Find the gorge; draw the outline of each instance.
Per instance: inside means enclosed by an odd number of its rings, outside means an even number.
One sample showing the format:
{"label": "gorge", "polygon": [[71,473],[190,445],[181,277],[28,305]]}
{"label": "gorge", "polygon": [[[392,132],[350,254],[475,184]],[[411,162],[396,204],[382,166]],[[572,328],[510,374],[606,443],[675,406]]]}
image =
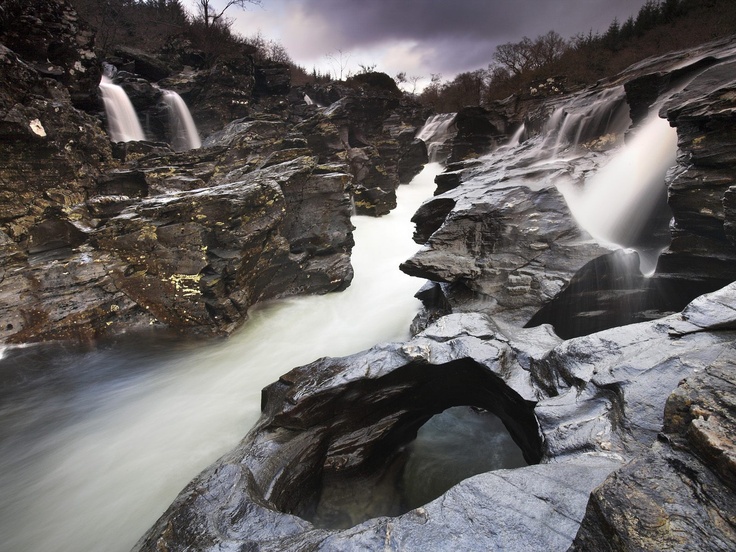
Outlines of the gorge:
{"label": "gorge", "polygon": [[[389,76],[368,71],[342,82],[291,87],[286,67],[246,56],[210,67],[163,71],[135,50],[115,52],[120,90],[111,90],[92,46],[94,34],[65,2],[47,1],[28,20],[53,22],[67,48],[46,45],[43,30],[0,36],[1,117],[0,306],[0,548],[11,550],[731,550],[736,544],[734,477],[736,254],[733,131],[736,109],[736,51],[732,38],[646,60],[592,86],[565,93],[549,82],[492,105],[435,115],[400,91]],[[106,93],[127,95],[146,135],[118,128],[103,112]],[[198,126],[170,124],[184,101]],[[431,447],[450,436],[449,450],[434,458]]]}

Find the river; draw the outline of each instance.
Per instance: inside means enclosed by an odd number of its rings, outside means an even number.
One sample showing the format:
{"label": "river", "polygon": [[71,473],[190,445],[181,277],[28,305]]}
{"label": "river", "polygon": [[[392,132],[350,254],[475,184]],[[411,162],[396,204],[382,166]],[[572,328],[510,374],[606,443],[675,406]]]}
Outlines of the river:
{"label": "river", "polygon": [[136,337],[81,350],[69,345],[42,345],[0,350],[0,551],[43,552],[128,551],[171,502],[190,479],[232,447],[246,434],[259,415],[261,389],[290,369],[322,357],[352,354],[380,342],[407,339],[409,325],[420,304],[413,296],[423,282],[399,272],[398,265],[419,248],[411,239],[414,227],[409,219],[424,200],[431,196],[440,164],[431,163],[409,184],[398,188],[398,208],[382,218],[353,217],[355,244],[352,260],[356,278],[345,292],[276,301],[253,309],[247,322],[231,339],[203,342]]}

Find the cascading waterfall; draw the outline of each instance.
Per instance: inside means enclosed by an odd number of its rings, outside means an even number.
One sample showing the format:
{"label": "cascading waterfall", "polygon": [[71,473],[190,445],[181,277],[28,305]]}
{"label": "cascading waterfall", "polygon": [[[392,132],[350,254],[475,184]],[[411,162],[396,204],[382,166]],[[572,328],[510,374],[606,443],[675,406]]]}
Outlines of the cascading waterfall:
{"label": "cascading waterfall", "polygon": [[433,163],[442,162],[446,161],[449,154],[443,147],[448,139],[454,135],[456,131],[454,127],[456,113],[442,113],[430,117],[422,129],[417,133],[416,138],[424,141],[427,146],[429,161]]}
{"label": "cascading waterfall", "polygon": [[5,445],[0,451],[0,550],[32,550],[36,552],[76,552],[84,550],[128,551],[192,477],[240,441],[260,413],[260,390],[290,369],[323,356],[342,356],[362,350],[380,342],[407,339],[410,323],[421,303],[413,296],[422,283],[400,272],[397,266],[416,251],[410,218],[424,199],[431,196],[439,164],[430,164],[409,184],[397,189],[398,207],[382,218],[353,217],[355,243],[352,258],[356,278],[345,292],[280,300],[252,309],[248,323],[229,339],[210,344],[135,340],[79,352],[52,345],[8,349],[0,363],[0,371],[7,376],[0,388],[0,437]]}
{"label": "cascading waterfall", "polygon": [[513,147],[518,146],[521,142],[524,135],[526,131],[526,127],[524,123],[522,123],[515,132],[514,132],[506,145],[509,147]]}
{"label": "cascading waterfall", "polygon": [[642,273],[649,274],[655,270],[657,254],[637,247],[637,241],[642,231],[663,199],[665,176],[669,168],[675,164],[677,147],[677,132],[664,120],[655,114],[649,116],[636,133],[609,161],[587,180],[584,187],[566,186],[561,189],[574,216],[581,226],[600,241],[639,249]]}
{"label": "cascading waterfall", "polygon": [[113,83],[109,76],[103,75],[99,86],[105,109],[108,126],[108,132],[112,142],[124,142],[145,140],[145,136],[134,108],[123,88]]}
{"label": "cascading waterfall", "polygon": [[201,142],[198,131],[190,112],[184,100],[174,91],[162,89],[162,99],[167,108],[169,124],[169,142],[175,151],[184,151],[201,147]]}

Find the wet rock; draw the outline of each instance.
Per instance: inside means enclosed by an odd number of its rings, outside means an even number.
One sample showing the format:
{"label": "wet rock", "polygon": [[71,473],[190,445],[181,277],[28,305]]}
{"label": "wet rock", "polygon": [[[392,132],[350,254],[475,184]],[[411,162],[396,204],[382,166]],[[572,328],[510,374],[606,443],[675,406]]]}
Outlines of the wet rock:
{"label": "wet rock", "polygon": [[455,124],[457,128],[457,133],[450,143],[451,150],[448,162],[451,163],[477,157],[488,152],[502,141],[505,135],[503,129],[498,129],[491,121],[491,113],[483,107],[466,107],[458,111],[455,120]]}
{"label": "wet rock", "polygon": [[[3,7],[0,24],[0,43],[20,56],[42,77],[49,77],[57,81],[65,87],[74,106],[79,108],[92,109],[98,104],[97,86],[101,77],[99,61],[95,52],[95,32],[78,15],[70,3],[65,0],[42,0],[34,2],[7,2]],[[11,82],[3,79],[4,84]]]}
{"label": "wet rock", "polygon": [[[618,480],[657,443],[669,394],[683,378],[691,379],[705,366],[717,366],[732,355],[736,335],[732,312],[724,308],[734,297],[734,287],[701,299],[687,310],[710,313],[708,326],[723,328],[716,332],[703,329],[683,335],[672,335],[672,328],[692,315],[674,315],[659,321],[626,326],[561,343],[545,326],[507,333],[480,314],[447,315],[409,342],[383,345],[343,359],[324,359],[292,371],[264,390],[262,419],[239,446],[195,479],[134,549],[236,547],[246,542],[274,550],[292,547],[348,550],[370,548],[387,541],[408,551],[430,548],[452,536],[452,549],[475,550],[504,549],[567,550],[575,538],[591,492],[606,479]],[[438,499],[403,514],[370,518],[348,529],[320,529],[307,522],[320,495],[320,481],[338,474],[346,479],[367,469],[381,474],[386,462],[431,414],[457,402],[487,407],[501,417],[528,459],[539,464],[513,470],[492,471],[463,481]],[[702,417],[701,410],[686,398],[677,403]],[[719,455],[721,473],[731,474],[732,466]],[[713,437],[701,441],[711,445],[719,441]],[[711,423],[711,436],[720,431]],[[534,418],[525,414],[532,405]]]}
{"label": "wet rock", "polygon": [[[726,347],[719,347],[704,364],[683,379],[667,400],[664,410],[664,424],[657,442],[624,467],[610,476],[592,495],[573,550],[615,550],[635,548],[639,550],[731,550],[736,543],[736,528],[732,520],[736,507],[736,477],[733,435],[736,421],[736,382],[733,376],[735,350],[732,343]],[[695,312],[689,315],[683,312],[684,322],[698,321],[697,333],[712,328],[728,329],[731,334],[736,327],[730,302],[734,298],[733,285],[709,297],[702,298],[686,310]]]}
{"label": "wet rock", "polygon": [[[523,172],[510,178],[506,169],[468,168],[463,174],[465,181],[457,187],[431,199],[420,208],[413,219],[417,228],[414,239],[425,246],[401,266],[402,270],[411,275],[444,283],[445,300],[459,311],[473,310],[485,312],[516,326],[523,326],[539,308],[558,294],[567,284],[575,273],[589,261],[607,252],[580,229],[570,213],[562,196],[554,185],[538,183],[544,173],[563,179],[556,167],[541,169],[530,174]],[[462,289],[467,289],[472,297],[468,303]]]}
{"label": "wet rock", "polygon": [[680,92],[672,97],[661,110],[678,130],[678,167],[669,187],[669,203],[673,213],[672,242],[660,259],[657,270],[658,277],[666,280],[705,282],[714,289],[736,278],[736,251],[729,237],[733,223],[728,193],[734,183],[730,169],[736,160],[732,154],[734,139],[732,130],[736,109],[733,91],[736,87],[736,62],[724,61],[701,72]]}

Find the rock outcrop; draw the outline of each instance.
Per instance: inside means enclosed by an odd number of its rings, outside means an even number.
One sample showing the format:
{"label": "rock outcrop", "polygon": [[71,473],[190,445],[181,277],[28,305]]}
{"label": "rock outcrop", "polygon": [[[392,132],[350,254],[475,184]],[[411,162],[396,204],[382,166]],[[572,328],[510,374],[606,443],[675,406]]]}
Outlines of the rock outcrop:
{"label": "rock outcrop", "polygon": [[[137,546],[135,550],[182,550],[187,546],[205,549],[250,546],[262,549],[353,550],[381,547],[421,550],[446,542],[448,549],[479,550],[566,550],[575,538],[591,492],[612,473],[657,445],[668,395],[677,382],[697,375],[703,365],[717,366],[731,356],[736,338],[736,325],[730,305],[736,298],[736,285],[700,299],[682,313],[658,321],[631,325],[560,343],[546,326],[505,334],[481,314],[448,315],[407,343],[389,344],[344,359],[324,359],[292,371],[263,391],[263,417],[241,444],[193,481]],[[366,468],[378,480],[392,460],[431,415],[456,404],[468,404],[491,410],[501,418],[532,466],[480,474],[459,484],[436,500],[395,517],[374,517],[341,530],[319,528],[307,521],[320,501],[323,485],[339,476],[355,495]],[[706,436],[697,438],[703,448],[719,458],[716,470],[732,478],[730,460],[712,449],[725,430],[710,405],[710,423],[699,422]],[[677,407],[670,398],[668,410],[684,406],[685,415],[706,415],[684,398]],[[725,527],[723,541],[733,543],[733,531]],[[357,495],[355,502],[371,500]]]}

